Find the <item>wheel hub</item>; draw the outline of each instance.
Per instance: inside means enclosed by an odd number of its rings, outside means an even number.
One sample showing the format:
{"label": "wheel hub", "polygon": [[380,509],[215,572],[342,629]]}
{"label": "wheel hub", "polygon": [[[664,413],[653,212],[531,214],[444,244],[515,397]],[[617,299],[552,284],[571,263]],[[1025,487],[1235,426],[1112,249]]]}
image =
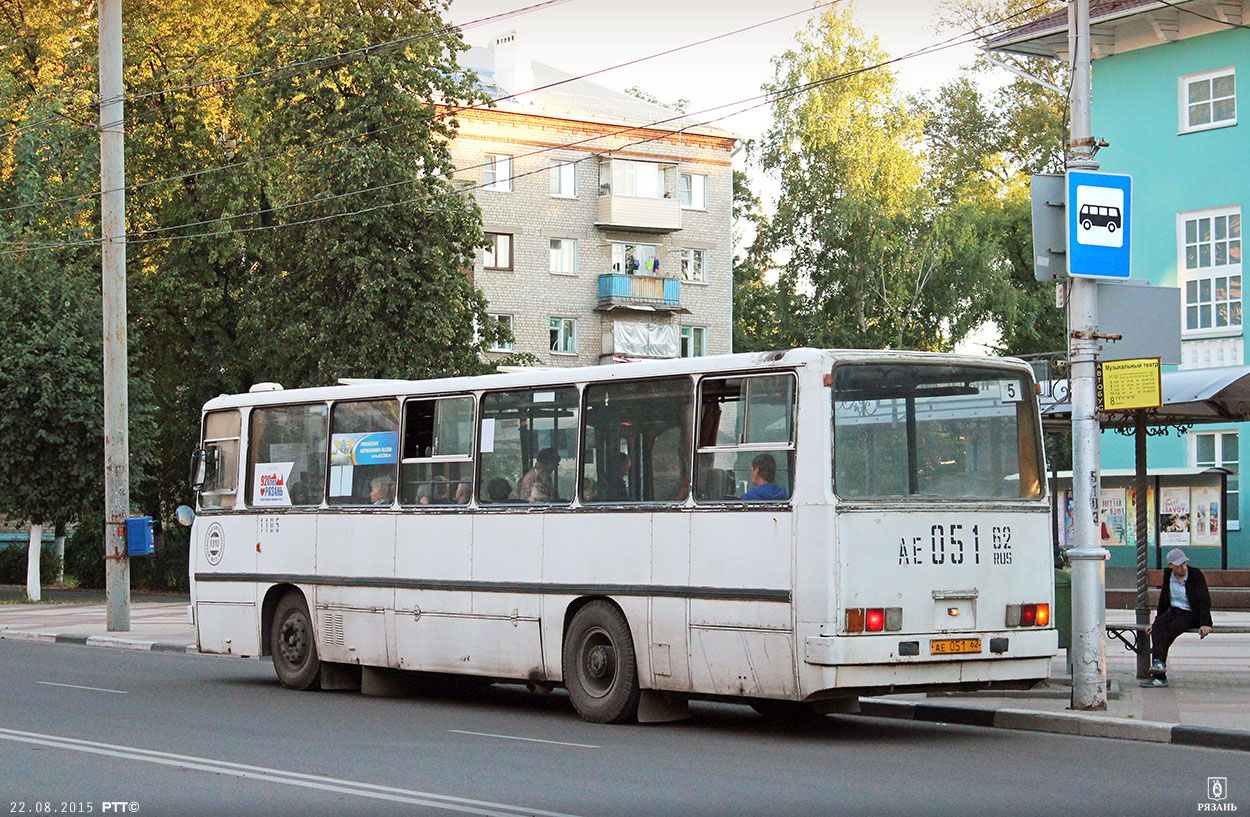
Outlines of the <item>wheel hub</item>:
{"label": "wheel hub", "polygon": [[289,618],[282,625],[279,635],[279,641],[281,657],[289,664],[293,666],[299,666],[305,661],[308,653],[308,642],[307,631],[302,622],[294,618]]}

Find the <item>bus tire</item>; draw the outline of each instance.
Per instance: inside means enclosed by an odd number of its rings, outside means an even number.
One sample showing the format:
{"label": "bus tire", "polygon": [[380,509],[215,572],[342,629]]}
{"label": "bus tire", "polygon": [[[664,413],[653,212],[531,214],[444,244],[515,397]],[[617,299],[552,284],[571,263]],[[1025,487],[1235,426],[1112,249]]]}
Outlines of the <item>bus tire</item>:
{"label": "bus tire", "polygon": [[315,633],[305,600],[299,592],[293,591],[287,593],[279,602],[275,610],[270,632],[272,661],[277,675],[282,684],[291,689],[306,690],[319,688],[320,662],[317,654]]}
{"label": "bus tire", "polygon": [[584,720],[596,723],[622,723],[636,719],[641,690],[639,684],[635,651],[627,620],[619,608],[604,599],[586,603],[573,617],[565,638],[562,655],[562,665],[565,685],[575,709]]}

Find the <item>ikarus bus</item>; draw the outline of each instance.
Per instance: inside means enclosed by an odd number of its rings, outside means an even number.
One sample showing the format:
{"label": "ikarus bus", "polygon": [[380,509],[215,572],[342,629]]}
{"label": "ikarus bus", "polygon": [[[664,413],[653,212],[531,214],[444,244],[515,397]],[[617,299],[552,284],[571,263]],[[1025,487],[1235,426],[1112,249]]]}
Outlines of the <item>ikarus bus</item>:
{"label": "ikarus bus", "polygon": [[204,405],[202,443],[193,460],[198,502],[192,533],[192,609],[200,652],[271,658],[280,681],[290,688],[383,688],[409,672],[528,683],[545,691],[563,685],[577,713],[594,722],[679,718],[692,697],[747,702],[766,714],[832,711],[863,695],[908,691],[1030,686],[1047,677],[1058,639],[1050,618],[1054,584],[1037,394],[1029,366],[1015,360],[924,353],[798,349],[787,351],[416,381],[357,381],[328,387],[285,390],[270,383]]}

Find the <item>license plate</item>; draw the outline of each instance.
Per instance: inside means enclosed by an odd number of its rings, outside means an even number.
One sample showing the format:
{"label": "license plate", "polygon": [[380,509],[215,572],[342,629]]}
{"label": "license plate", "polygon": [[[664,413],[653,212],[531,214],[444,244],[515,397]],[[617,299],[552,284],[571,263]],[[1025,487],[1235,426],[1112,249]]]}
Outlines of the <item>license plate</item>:
{"label": "license plate", "polygon": [[969,639],[956,639],[930,640],[931,655],[981,653],[981,638],[971,638]]}

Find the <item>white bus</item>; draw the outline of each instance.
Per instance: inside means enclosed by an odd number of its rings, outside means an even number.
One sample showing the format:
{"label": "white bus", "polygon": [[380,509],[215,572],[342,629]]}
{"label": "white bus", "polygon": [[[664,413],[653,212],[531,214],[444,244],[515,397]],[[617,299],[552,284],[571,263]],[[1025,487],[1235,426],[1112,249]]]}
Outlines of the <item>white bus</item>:
{"label": "white bus", "polygon": [[745,701],[763,712],[830,711],[859,695],[948,688],[1027,687],[1048,676],[1058,637],[1050,619],[1053,573],[1036,388],[1029,367],[1020,361],[922,353],[798,350],[419,381],[369,381],[292,391],[268,383],[247,394],[218,396],[203,407],[203,446],[194,457],[199,509],[192,528],[192,610],[200,652],[270,657],[287,687],[379,688],[406,670],[565,687],[579,715],[596,723],[677,718],[690,698]]}

